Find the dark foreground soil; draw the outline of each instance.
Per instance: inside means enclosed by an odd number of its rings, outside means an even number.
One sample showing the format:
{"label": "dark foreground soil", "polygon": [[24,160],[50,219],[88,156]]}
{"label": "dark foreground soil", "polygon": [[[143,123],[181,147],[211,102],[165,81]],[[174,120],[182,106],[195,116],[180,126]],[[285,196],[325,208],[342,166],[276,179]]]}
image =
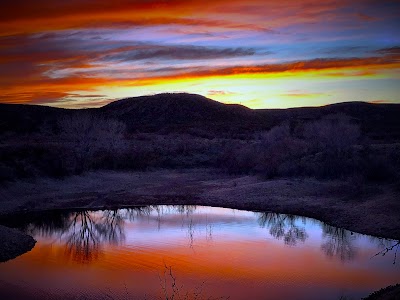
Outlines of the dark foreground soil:
{"label": "dark foreground soil", "polygon": [[4,262],[8,260],[12,259],[26,252],[31,250],[34,246],[36,242],[31,236],[25,234],[18,230],[10,228],[5,227],[0,225],[0,262]]}
{"label": "dark foreground soil", "polygon": [[365,300],[399,300],[400,298],[400,284],[396,284],[396,285],[386,287],[374,292],[366,298],[363,299]]}

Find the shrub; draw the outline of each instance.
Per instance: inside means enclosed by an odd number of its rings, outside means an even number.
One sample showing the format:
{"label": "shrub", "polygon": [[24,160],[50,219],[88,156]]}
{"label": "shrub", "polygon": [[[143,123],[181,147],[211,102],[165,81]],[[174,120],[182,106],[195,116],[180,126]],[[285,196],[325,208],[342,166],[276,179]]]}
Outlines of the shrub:
{"label": "shrub", "polygon": [[257,155],[254,144],[250,144],[236,141],[232,141],[226,145],[221,154],[218,160],[218,166],[223,168],[230,173],[235,174],[248,173],[252,171],[255,167],[257,163]]}
{"label": "shrub", "polygon": [[288,124],[283,124],[273,128],[270,130],[259,135],[259,143],[255,151],[257,154],[257,161],[254,170],[259,173],[260,173],[269,178],[277,176],[289,176],[299,173],[298,164],[299,159],[308,151],[308,147],[307,143],[299,138],[292,135],[291,130]]}
{"label": "shrub", "polygon": [[342,116],[337,116],[323,119],[318,121],[311,122],[305,125],[303,133],[304,138],[312,144],[317,151],[326,151],[338,153],[345,152],[358,142],[360,135],[359,125],[353,124],[347,119]]}

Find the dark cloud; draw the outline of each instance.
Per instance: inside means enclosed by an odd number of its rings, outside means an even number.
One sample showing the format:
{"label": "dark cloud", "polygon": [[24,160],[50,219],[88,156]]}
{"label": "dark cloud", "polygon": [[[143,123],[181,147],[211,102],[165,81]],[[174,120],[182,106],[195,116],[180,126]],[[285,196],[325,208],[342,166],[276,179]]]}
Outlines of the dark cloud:
{"label": "dark cloud", "polygon": [[205,76],[220,76],[238,74],[276,73],[291,71],[289,72],[298,72],[318,70],[335,69],[334,70],[355,67],[361,67],[363,68],[371,66],[387,66],[397,64],[400,58],[400,54],[395,56],[368,57],[364,58],[331,58],[315,59],[282,63],[247,66],[236,66],[223,68],[219,68],[195,71],[186,74],[186,76],[196,76],[200,77]]}
{"label": "dark cloud", "polygon": [[14,68],[14,72],[24,74],[28,68],[42,73],[51,69],[56,70],[79,68],[85,69],[89,69],[95,65],[109,64],[116,61],[155,60],[198,60],[231,58],[235,57],[250,56],[256,54],[255,50],[248,48],[235,48],[205,47],[185,45],[162,45],[128,41],[116,41],[100,39],[87,39],[86,36],[92,36],[84,32],[80,35],[75,32],[67,32],[62,34],[58,33],[49,33],[32,36],[26,35],[20,35],[8,37],[0,37],[0,64],[3,63],[21,65],[21,68]]}
{"label": "dark cloud", "polygon": [[142,44],[135,47],[130,47],[124,51],[121,51],[117,53],[112,53],[104,56],[104,59],[108,60],[131,61],[135,60],[154,59],[191,60],[218,59],[245,56],[250,56],[255,54],[254,49],[238,48],[217,48],[193,46],[157,45],[144,45]]}
{"label": "dark cloud", "polygon": [[385,55],[393,55],[400,56],[400,46],[393,46],[395,47],[384,48],[376,50],[377,53]]}
{"label": "dark cloud", "polygon": [[319,53],[323,54],[334,55],[344,55],[348,56],[349,54],[350,53],[354,55],[355,54],[365,53],[365,52],[367,49],[367,47],[361,46],[341,46],[337,47],[330,47],[330,48],[319,51]]}

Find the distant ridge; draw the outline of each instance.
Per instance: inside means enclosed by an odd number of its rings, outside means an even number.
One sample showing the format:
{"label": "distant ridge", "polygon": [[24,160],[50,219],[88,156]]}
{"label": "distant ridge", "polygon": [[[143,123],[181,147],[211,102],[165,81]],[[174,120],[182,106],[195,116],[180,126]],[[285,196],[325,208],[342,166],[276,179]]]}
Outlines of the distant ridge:
{"label": "distant ridge", "polygon": [[129,132],[157,132],[162,133],[175,132],[195,134],[200,132],[218,136],[235,133],[244,135],[255,132],[268,129],[283,122],[304,122],[317,119],[334,114],[345,114],[360,125],[363,132],[372,139],[386,141],[400,140],[400,104],[374,104],[363,102],[347,102],[318,107],[312,107],[281,109],[250,109],[241,105],[229,105],[212,100],[200,95],[183,93],[165,93],[156,95],[128,98],[112,102],[100,108],[71,110],[34,105],[0,104],[0,134],[9,131],[24,133],[37,131],[44,124],[54,127],[58,119],[66,115],[72,115],[85,111],[106,118],[116,119],[126,124]]}

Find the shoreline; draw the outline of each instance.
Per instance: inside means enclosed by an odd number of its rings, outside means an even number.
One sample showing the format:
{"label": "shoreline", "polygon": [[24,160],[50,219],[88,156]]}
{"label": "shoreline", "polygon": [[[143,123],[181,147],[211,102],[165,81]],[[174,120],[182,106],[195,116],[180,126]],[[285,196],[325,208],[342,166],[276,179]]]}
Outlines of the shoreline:
{"label": "shoreline", "polygon": [[[331,225],[359,233],[383,238],[400,240],[400,213],[399,192],[392,185],[368,185],[354,191],[351,184],[343,181],[321,181],[310,178],[299,178],[263,180],[255,176],[236,176],[224,174],[214,169],[186,169],[184,170],[162,170],[142,172],[94,172],[79,176],[68,177],[63,180],[40,178],[34,181],[14,182],[0,187],[0,220],[23,213],[38,213],[51,210],[94,209],[113,209],[131,206],[154,205],[196,205],[220,207],[253,211],[271,211],[313,218]],[[14,229],[4,230],[3,239],[12,241],[19,233],[27,237],[21,240],[21,255],[32,248],[32,237]],[[8,258],[7,249],[0,248],[0,254]]]}
{"label": "shoreline", "polygon": [[[392,237],[385,235],[383,236],[377,235],[371,232],[362,232],[346,227],[341,226],[337,221],[333,220],[330,222],[318,217],[307,214],[296,213],[294,209],[289,208],[285,208],[279,211],[268,209],[261,209],[257,204],[253,205],[238,206],[232,205],[220,205],[198,202],[191,202],[183,201],[171,202],[157,201],[155,198],[155,202],[150,202],[152,203],[138,201],[138,204],[122,204],[98,206],[75,206],[59,208],[52,208],[28,211],[20,211],[7,214],[0,214],[0,226],[9,229],[15,229],[15,228],[6,226],[1,222],[10,218],[19,218],[24,216],[35,217],[35,215],[39,215],[44,213],[59,212],[90,211],[114,210],[121,209],[126,209],[138,207],[152,206],[156,206],[160,205],[165,206],[176,206],[180,205],[189,206],[198,206],[209,207],[222,208],[255,212],[275,212],[273,213],[292,215],[313,219],[326,224],[358,234],[391,240],[399,240],[399,237]],[[18,230],[21,234],[29,235]]]}

